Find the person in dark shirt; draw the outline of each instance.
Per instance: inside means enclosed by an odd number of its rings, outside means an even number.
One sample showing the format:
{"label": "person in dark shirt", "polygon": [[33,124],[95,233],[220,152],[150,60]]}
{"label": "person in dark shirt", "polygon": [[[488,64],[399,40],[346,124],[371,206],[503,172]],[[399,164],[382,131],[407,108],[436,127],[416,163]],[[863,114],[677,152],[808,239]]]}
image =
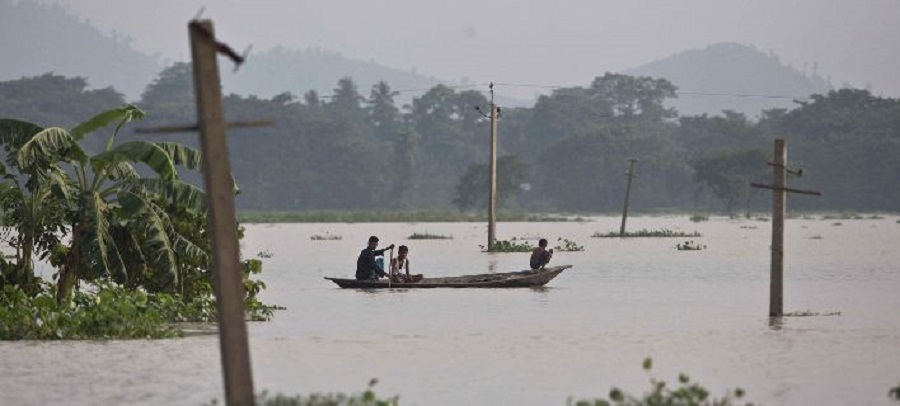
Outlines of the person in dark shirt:
{"label": "person in dark shirt", "polygon": [[371,236],[368,241],[368,246],[360,252],[357,262],[356,272],[355,276],[357,280],[375,280],[387,276],[382,268],[381,270],[376,264],[375,257],[383,255],[384,251],[394,248],[393,244],[380,250],[376,250],[379,240],[376,236]]}
{"label": "person in dark shirt", "polygon": [[549,262],[553,254],[553,249],[546,250],[549,241],[543,238],[539,240],[539,246],[533,249],[530,259],[530,266],[532,270],[543,269],[545,265]]}

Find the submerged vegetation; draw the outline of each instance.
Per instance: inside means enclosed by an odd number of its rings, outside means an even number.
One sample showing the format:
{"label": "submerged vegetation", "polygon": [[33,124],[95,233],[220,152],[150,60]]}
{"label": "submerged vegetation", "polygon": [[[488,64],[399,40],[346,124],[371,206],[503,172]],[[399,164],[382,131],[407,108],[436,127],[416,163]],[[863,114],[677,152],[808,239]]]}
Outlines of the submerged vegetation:
{"label": "submerged vegetation", "polygon": [[702,235],[698,232],[687,233],[680,231],[676,231],[668,229],[650,230],[643,229],[633,232],[629,232],[627,231],[621,235],[617,232],[610,232],[603,234],[597,232],[590,236],[593,238],[610,238],[649,237],[701,237]]}
{"label": "submerged vegetation", "polygon": [[[418,222],[480,222],[487,221],[486,214],[478,212],[462,212],[455,210],[309,210],[307,211],[272,211],[268,212],[246,211],[239,212],[238,217],[243,223],[354,223],[377,222],[403,223]],[[501,211],[498,215],[499,219],[505,222],[553,222],[584,221],[581,217],[570,217],[559,215],[530,213],[515,211]]]}
{"label": "submerged vegetation", "polygon": [[563,251],[576,252],[585,251],[584,246],[578,244],[574,241],[566,238],[560,237],[557,240],[557,245],[553,248],[558,251]]}
{"label": "submerged vegetation", "polygon": [[697,251],[706,249],[706,245],[696,243],[692,239],[683,243],[679,243],[675,245],[676,250],[681,251]]}
{"label": "submerged vegetation", "polygon": [[328,232],[322,234],[315,234],[310,236],[310,240],[315,241],[333,241],[342,240],[342,236]]}
{"label": "submerged vegetation", "polygon": [[838,311],[825,313],[823,314],[809,310],[803,311],[789,312],[784,314],[784,317],[807,317],[828,316],[840,316],[841,312]]}
{"label": "submerged vegetation", "polygon": [[514,240],[496,240],[490,250],[486,250],[484,245],[479,245],[483,251],[488,252],[499,252],[503,253],[522,252],[531,252],[534,248],[534,246],[527,242],[517,242]]}
{"label": "submerged vegetation", "polygon": [[448,235],[432,234],[426,232],[422,233],[416,232],[406,238],[413,240],[417,240],[440,239],[452,239],[453,237]]}
{"label": "submerged vegetation", "polygon": [[708,221],[709,217],[706,215],[699,214],[695,214],[691,216],[690,216],[689,220],[692,222],[699,222]]}

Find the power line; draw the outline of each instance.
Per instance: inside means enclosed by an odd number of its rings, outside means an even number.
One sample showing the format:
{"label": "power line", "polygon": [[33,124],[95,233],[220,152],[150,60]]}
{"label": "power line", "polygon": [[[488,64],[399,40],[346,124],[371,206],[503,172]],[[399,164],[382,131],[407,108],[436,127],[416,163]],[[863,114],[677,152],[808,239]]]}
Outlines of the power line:
{"label": "power line", "polygon": [[[478,84],[456,85],[448,85],[441,83],[438,84],[429,88],[413,88],[392,90],[392,93],[401,93],[422,92],[426,92],[431,90],[437,86],[441,86],[452,89],[459,89],[472,88],[486,86],[489,84]],[[338,95],[333,94],[331,95],[323,95],[317,96],[321,99],[328,99],[336,97]]]}
{"label": "power line", "polygon": [[[811,98],[807,96],[778,95],[764,94],[738,93],[705,92],[677,91],[675,93],[680,96],[704,96],[727,97],[756,98],[782,99],[805,100],[811,100]],[[573,86],[553,85],[532,84],[510,83],[496,83],[495,86],[520,87],[530,88],[549,89],[556,90]]]}
{"label": "power line", "polygon": [[[779,94],[732,93],[717,92],[676,91],[675,94],[679,96],[708,97],[724,97],[747,98],[781,99],[796,100],[813,100],[810,97]],[[494,83],[494,87],[507,87],[530,88],[556,90],[560,89],[578,87],[574,86],[543,84],[517,83]],[[488,84],[477,84],[457,85],[437,84],[450,89],[464,89],[488,86]],[[427,92],[434,88],[434,86],[427,88],[414,88],[391,90],[395,93],[402,93]],[[331,95],[320,95],[319,99],[330,99],[338,96],[333,94]]]}

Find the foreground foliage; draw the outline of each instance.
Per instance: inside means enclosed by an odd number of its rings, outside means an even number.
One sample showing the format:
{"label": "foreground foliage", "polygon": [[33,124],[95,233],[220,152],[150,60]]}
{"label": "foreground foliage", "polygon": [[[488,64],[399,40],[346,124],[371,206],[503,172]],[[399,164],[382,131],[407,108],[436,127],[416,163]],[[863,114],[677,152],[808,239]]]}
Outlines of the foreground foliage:
{"label": "foreground foliage", "polygon": [[[620,388],[613,387],[609,394],[609,399],[600,398],[587,400],[569,401],[569,406],[686,406],[735,406],[742,405],[751,406],[751,403],[741,403],[744,393],[743,389],[739,388],[726,391],[725,395],[720,398],[710,397],[710,391],[698,383],[690,381],[688,374],[680,373],[678,379],[678,385],[670,388],[665,381],[650,378],[651,387],[649,391],[637,396],[623,392]],[[643,361],[643,369],[649,372],[652,367],[652,360],[648,358]]]}
{"label": "foreground foliage", "polygon": [[169,338],[179,336],[179,332],[169,324],[170,320],[189,317],[205,311],[194,304],[186,304],[167,294],[150,294],[140,290],[129,290],[119,286],[107,285],[99,287],[97,293],[77,292],[70,303],[59,304],[51,293],[44,292],[32,297],[16,286],[3,286],[0,298],[0,340],[14,340],[99,339]]}
{"label": "foreground foliage", "polygon": [[[330,393],[314,393],[307,396],[301,395],[285,395],[280,393],[272,395],[265,391],[256,395],[255,406],[399,406],[399,397],[383,398],[378,397],[373,390],[374,385],[377,384],[377,379],[372,379],[364,392],[358,394]],[[214,399],[211,403],[212,406],[218,405],[218,401]]]}
{"label": "foreground foliage", "polygon": [[[187,322],[213,322],[217,320],[217,309],[210,285],[206,293],[190,296],[160,292],[152,293],[140,288],[133,288],[106,282],[102,282],[74,292],[71,301],[60,303],[55,298],[53,285],[43,283],[37,292],[27,292],[17,285],[5,284],[0,289],[0,340],[112,339],[159,338],[176,337],[182,335],[172,323]],[[252,278],[262,271],[262,261],[255,258],[242,262],[242,274],[246,295],[244,301],[246,320],[267,321],[279,307],[263,304],[256,295],[265,288],[264,282]]]}

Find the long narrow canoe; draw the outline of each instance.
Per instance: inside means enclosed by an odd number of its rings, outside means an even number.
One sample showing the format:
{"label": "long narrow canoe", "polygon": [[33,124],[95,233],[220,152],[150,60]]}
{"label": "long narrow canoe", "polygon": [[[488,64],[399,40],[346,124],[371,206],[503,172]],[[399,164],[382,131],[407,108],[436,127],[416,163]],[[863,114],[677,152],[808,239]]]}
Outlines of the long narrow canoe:
{"label": "long narrow canoe", "polygon": [[550,267],[540,270],[528,270],[515,272],[442,277],[424,278],[418,282],[410,283],[398,283],[385,280],[375,281],[324,277],[336,284],[341,288],[364,289],[391,288],[506,288],[529,287],[539,287],[546,284],[566,269],[571,268],[570,264],[560,266]]}

